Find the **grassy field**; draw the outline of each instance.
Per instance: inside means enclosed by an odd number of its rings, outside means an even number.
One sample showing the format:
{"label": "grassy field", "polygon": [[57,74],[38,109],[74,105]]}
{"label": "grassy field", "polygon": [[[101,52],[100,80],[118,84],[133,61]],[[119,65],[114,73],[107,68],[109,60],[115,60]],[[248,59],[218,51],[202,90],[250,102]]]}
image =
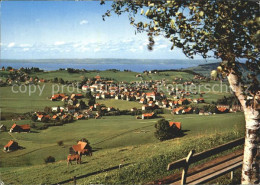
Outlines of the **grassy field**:
{"label": "grassy field", "polygon": [[103,100],[98,100],[96,101],[97,103],[106,105],[106,107],[113,107],[117,109],[117,108],[121,110],[130,110],[130,109],[135,107],[139,109],[141,109],[143,104],[137,103],[139,102],[131,101],[121,100],[109,99],[105,99]]}
{"label": "grassy field", "polygon": [[[93,119],[76,121],[72,123],[61,126],[51,127],[45,130],[34,130],[30,133],[16,133],[0,132],[0,149],[11,139],[16,140],[24,149],[9,153],[0,152],[0,167],[1,179],[7,184],[36,184],[45,183],[49,184],[68,179],[74,176],[87,175],[76,182],[80,184],[95,184],[99,183],[114,184],[122,184],[145,183],[160,178],[173,172],[166,172],[167,163],[185,157],[191,149],[196,149],[196,153],[202,151],[226,142],[244,135],[244,117],[243,113],[229,113],[206,116],[202,116],[193,114],[181,115],[162,114],[161,116],[167,119],[182,122],[182,129],[185,135],[183,137],[161,142],[154,138],[154,123],[160,119],[138,120],[133,116],[105,116],[100,119]],[[0,92],[0,106],[2,115],[14,113],[23,113],[35,111],[41,111],[47,106],[64,106],[62,101],[53,102],[48,99],[52,94],[52,84],[46,83],[40,85],[30,97],[28,93],[13,93],[11,87],[1,87]],[[172,80],[176,77],[187,80],[192,79],[193,75],[183,72],[164,72],[157,74],[142,75],[142,79],[134,76],[139,73],[131,72],[115,72],[107,71],[71,74],[65,71],[56,71],[33,74],[39,77],[46,79],[52,79],[56,77],[66,80],[80,80],[86,77],[93,77],[98,74],[102,77],[110,78],[129,82],[139,80],[159,80],[161,79]],[[83,157],[83,164],[77,165],[67,166],[65,161],[70,148],[77,140],[83,138],[87,138],[95,151],[92,157]],[[142,105],[137,102],[130,102],[121,100],[108,99],[104,100],[97,100],[98,103],[104,104],[108,107],[114,107],[123,110],[128,110],[135,107],[140,109]],[[224,93],[220,92],[220,87],[215,86],[215,90],[203,95],[206,103],[210,103],[224,96],[230,95],[230,93]],[[44,158],[51,155],[55,157],[56,162],[52,164],[44,164]],[[120,164],[130,164],[122,169],[102,171],[117,166]],[[0,123],[6,125],[9,130],[14,121],[7,120]],[[24,120],[15,122],[19,124],[30,124],[31,120]],[[60,88],[59,92],[71,94],[66,88]],[[213,81],[209,83],[210,89],[217,83]],[[206,91],[205,83],[202,83],[201,91]],[[58,146],[57,141],[63,141],[64,146]],[[39,89],[44,87],[41,96]],[[198,98],[199,94],[191,97]],[[57,84],[55,84],[55,90],[57,90]]]}
{"label": "grassy field", "polygon": [[[240,136],[244,129],[244,118],[242,113],[231,114],[208,116],[188,115],[174,116],[173,120],[182,122],[182,128],[186,134],[184,137],[164,142],[160,142],[154,138],[154,124],[157,119],[147,120],[136,120],[134,116],[104,117],[98,120],[83,120],[57,127],[51,127],[45,130],[40,131],[37,133],[25,133],[17,134],[1,133],[0,141],[0,148],[11,139],[15,139],[22,146],[26,148],[9,154],[1,152],[1,174],[2,178],[6,183],[19,182],[25,184],[32,180],[36,183],[52,183],[69,178],[74,174],[78,175],[83,174],[90,173],[116,165],[129,162],[140,165],[147,162],[148,159],[156,158],[161,155],[164,155],[164,151],[178,153],[182,151],[181,145],[185,145],[185,151],[194,147],[193,142],[197,142],[203,138],[211,138],[214,143],[216,138],[219,142],[224,142],[224,135],[230,134],[233,138]],[[84,137],[88,138],[95,151],[94,156],[90,158],[86,157],[83,158],[84,163],[81,167],[77,166],[66,167],[65,160],[70,146],[76,143],[76,140]],[[43,159],[49,155],[54,156],[58,162],[52,164],[44,165]],[[30,174],[30,177],[24,179],[18,174]],[[62,140],[65,146],[58,146],[56,142]],[[141,179],[132,182],[143,182],[152,177]],[[2,122],[9,127],[13,124],[9,121]],[[40,176],[36,175],[39,171],[43,171]],[[27,123],[25,120],[17,123]],[[117,178],[114,173],[111,178]],[[86,181],[93,180],[94,176]],[[167,119],[172,119],[169,114]],[[48,179],[46,179],[45,175],[49,175]],[[127,183],[132,181],[121,181]],[[49,174],[54,173],[55,177]],[[107,181],[108,184],[114,181]],[[100,181],[93,181],[97,183]],[[56,180],[57,175],[59,176]]]}
{"label": "grassy field", "polygon": [[175,77],[179,78],[183,78],[185,80],[189,80],[193,78],[193,75],[190,74],[185,72],[162,72],[155,74],[142,74],[142,77],[137,77],[135,76],[140,73],[135,72],[112,71],[103,71],[95,72],[91,71],[89,72],[73,73],[69,73],[66,71],[51,71],[47,72],[44,72],[32,74],[32,76],[38,76],[39,78],[48,79],[53,79],[56,77],[61,78],[64,80],[72,81],[75,80],[81,80],[85,78],[83,77],[92,78],[98,75],[99,75],[103,78],[108,78],[113,79],[116,81],[121,81],[130,82],[144,80],[162,80],[160,79],[174,80]]}
{"label": "grassy field", "polygon": [[[29,86],[22,86],[22,88],[20,92],[18,86],[12,87],[11,86],[5,87],[1,87],[0,92],[0,99],[1,103],[0,106],[2,113],[9,112],[18,113],[22,113],[36,111],[43,111],[44,107],[49,106],[49,107],[56,106],[63,106],[65,102],[59,101],[54,101],[54,102],[49,99],[52,95],[52,92],[56,92],[72,94],[71,93],[73,89],[70,87],[68,90],[67,86],[57,85],[59,84],[43,83],[45,84],[40,84],[36,86],[35,92],[30,95],[29,94]],[[31,87],[31,92],[33,92],[33,87]],[[27,91],[24,90],[27,88]],[[14,90],[15,92],[11,91]],[[14,93],[17,92],[18,90],[18,93]],[[76,88],[75,91],[76,93]],[[71,91],[70,93],[68,92]]]}

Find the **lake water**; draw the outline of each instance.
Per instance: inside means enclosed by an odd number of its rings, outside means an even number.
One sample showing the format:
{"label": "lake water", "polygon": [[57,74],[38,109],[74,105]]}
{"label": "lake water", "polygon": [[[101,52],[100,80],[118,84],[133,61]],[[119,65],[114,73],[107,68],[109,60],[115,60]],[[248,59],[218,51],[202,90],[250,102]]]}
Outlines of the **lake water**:
{"label": "lake water", "polygon": [[53,59],[31,60],[6,60],[4,59],[0,61],[0,66],[6,67],[10,66],[16,69],[18,69],[22,67],[26,68],[37,67],[47,71],[56,70],[60,68],[72,68],[77,69],[96,70],[100,70],[117,69],[122,71],[125,69],[133,71],[140,72],[147,70],[152,70],[179,69],[197,66],[200,64],[204,64],[211,63],[217,61],[193,60],[148,60],[114,59]]}

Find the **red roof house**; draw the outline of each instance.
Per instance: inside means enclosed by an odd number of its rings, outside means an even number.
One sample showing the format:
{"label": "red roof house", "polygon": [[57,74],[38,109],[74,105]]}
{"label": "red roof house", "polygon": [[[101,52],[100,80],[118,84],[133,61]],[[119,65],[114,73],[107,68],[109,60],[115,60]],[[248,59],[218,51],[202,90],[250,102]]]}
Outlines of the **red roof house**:
{"label": "red roof house", "polygon": [[15,123],[14,123],[10,130],[10,132],[30,132],[30,125],[28,124],[22,125],[18,125]]}
{"label": "red roof house", "polygon": [[4,147],[4,151],[10,152],[11,151],[17,150],[19,146],[18,147],[18,143],[12,140],[10,140]]}
{"label": "red roof house", "polygon": [[179,129],[181,130],[181,122],[169,122],[169,126],[172,127],[174,125]]}

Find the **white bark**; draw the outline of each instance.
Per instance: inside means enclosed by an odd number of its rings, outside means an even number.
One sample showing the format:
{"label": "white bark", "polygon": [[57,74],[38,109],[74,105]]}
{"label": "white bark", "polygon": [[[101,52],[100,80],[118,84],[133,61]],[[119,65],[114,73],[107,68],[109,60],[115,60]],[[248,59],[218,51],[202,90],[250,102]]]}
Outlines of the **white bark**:
{"label": "white bark", "polygon": [[259,182],[259,168],[260,146],[260,140],[259,142],[260,134],[260,124],[259,119],[260,121],[260,116],[259,111],[254,108],[257,106],[246,106],[246,102],[245,97],[243,94],[243,90],[239,84],[238,85],[239,81],[238,78],[236,74],[230,73],[228,76],[228,80],[230,84],[231,89],[232,89],[239,100],[244,110],[245,119],[246,123],[245,144],[244,149],[244,154],[242,172],[241,180],[241,184],[258,184]]}

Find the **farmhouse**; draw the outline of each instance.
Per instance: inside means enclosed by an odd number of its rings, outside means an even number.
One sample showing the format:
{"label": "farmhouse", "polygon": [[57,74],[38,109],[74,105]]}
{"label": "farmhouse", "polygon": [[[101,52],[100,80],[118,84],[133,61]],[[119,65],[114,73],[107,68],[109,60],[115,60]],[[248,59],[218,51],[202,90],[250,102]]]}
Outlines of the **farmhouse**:
{"label": "farmhouse", "polygon": [[183,109],[183,107],[180,107],[173,109],[173,112],[172,110],[173,114],[177,114],[177,115],[182,113]]}
{"label": "farmhouse", "polygon": [[180,99],[178,102],[179,105],[186,105],[190,103],[186,98],[182,98],[184,99]]}
{"label": "farmhouse", "polygon": [[71,97],[69,98],[73,99],[76,98],[74,99],[79,99],[83,98],[83,95],[81,94],[71,94]]}
{"label": "farmhouse", "polygon": [[38,83],[39,82],[40,83],[44,83],[46,81],[43,79],[39,79]]}
{"label": "farmhouse", "polygon": [[218,111],[221,113],[225,113],[229,112],[229,109],[225,107],[217,107]]}
{"label": "farmhouse", "polygon": [[169,122],[169,126],[172,127],[174,125],[179,129],[181,130],[181,122]]}
{"label": "farmhouse", "polygon": [[4,151],[8,152],[13,151],[19,149],[18,143],[12,140],[10,140],[4,147]]}
{"label": "farmhouse", "polygon": [[52,107],[52,112],[58,112],[59,109],[61,113],[62,112],[64,111],[64,107]]}
{"label": "farmhouse", "polygon": [[59,117],[57,115],[53,115],[52,120],[59,120]]}
{"label": "farmhouse", "polygon": [[148,105],[151,106],[155,105],[154,104],[154,102],[153,101],[149,101]]}
{"label": "farmhouse", "polygon": [[82,88],[83,91],[85,91],[89,90],[89,86],[87,85],[83,85]]}
{"label": "farmhouse", "polygon": [[158,99],[159,99],[158,93],[154,92],[149,92],[147,93],[146,94],[146,98],[149,99],[150,99],[150,98],[154,101]]}
{"label": "farmhouse", "polygon": [[81,114],[77,116],[76,119],[79,120],[84,119],[85,118],[83,114]]}
{"label": "farmhouse", "polygon": [[36,120],[41,121],[43,121],[43,119],[48,120],[50,120],[52,118],[48,115],[38,114],[37,117],[38,115],[38,119]]}
{"label": "farmhouse", "polygon": [[117,110],[113,107],[109,107],[108,106],[107,111],[114,111]]}
{"label": "farmhouse", "polygon": [[139,110],[135,107],[133,108],[131,108],[131,112],[133,112]]}
{"label": "farmhouse", "polygon": [[188,109],[183,109],[182,113],[184,114],[187,113],[185,114],[192,113],[192,108],[190,107],[186,108]]}
{"label": "farmhouse", "polygon": [[51,100],[53,101],[57,101],[62,99],[65,98],[65,94],[54,94],[53,96],[52,94]]}
{"label": "farmhouse", "polygon": [[146,99],[142,98],[141,99],[139,103],[144,104],[147,102]]}
{"label": "farmhouse", "polygon": [[142,114],[142,119],[150,119],[155,117],[155,115],[153,111],[152,113],[148,113]]}
{"label": "farmhouse", "polygon": [[69,152],[71,154],[86,154],[90,148],[87,142],[79,141],[78,141],[77,145],[72,145],[74,146],[70,147]]}
{"label": "farmhouse", "polygon": [[100,74],[99,76],[98,74],[95,78],[96,80],[100,80],[101,78]]}
{"label": "farmhouse", "polygon": [[28,124],[22,125],[18,125],[15,123],[14,123],[10,130],[10,132],[30,132],[30,125]]}
{"label": "farmhouse", "polygon": [[5,125],[1,124],[0,126],[0,130],[1,132],[5,132],[7,128],[6,127]]}
{"label": "farmhouse", "polygon": [[119,94],[114,96],[116,97],[115,98],[116,100],[121,99],[121,95]]}

